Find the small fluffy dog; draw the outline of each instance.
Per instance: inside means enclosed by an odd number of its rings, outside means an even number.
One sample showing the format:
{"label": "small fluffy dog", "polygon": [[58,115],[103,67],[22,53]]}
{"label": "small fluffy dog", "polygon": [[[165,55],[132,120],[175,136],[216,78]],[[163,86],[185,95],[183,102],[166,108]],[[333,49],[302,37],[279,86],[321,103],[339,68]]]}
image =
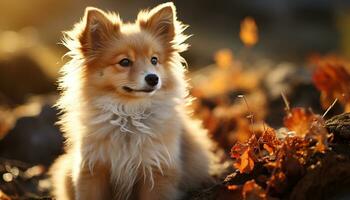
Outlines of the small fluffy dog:
{"label": "small fluffy dog", "polygon": [[196,188],[209,179],[210,151],[210,142],[199,122],[190,118],[191,112],[189,108],[188,85],[184,77],[185,69],[183,65],[186,61],[178,54],[187,49],[186,36],[182,33],[185,28],[176,18],[175,6],[171,3],[164,3],[149,11],[140,12],[135,23],[123,23],[119,16],[113,13],[106,13],[98,9],[90,7],[86,9],[84,19],[67,33],[63,43],[70,49],[68,55],[73,59],[62,68],[63,75],[59,83],[62,94],[58,104],[63,113],[60,123],[67,139],[66,153],[57,159],[51,170],[54,196],[59,200],[102,200],[116,199],[120,200],[131,199],[153,200],[180,199],[186,190]]}

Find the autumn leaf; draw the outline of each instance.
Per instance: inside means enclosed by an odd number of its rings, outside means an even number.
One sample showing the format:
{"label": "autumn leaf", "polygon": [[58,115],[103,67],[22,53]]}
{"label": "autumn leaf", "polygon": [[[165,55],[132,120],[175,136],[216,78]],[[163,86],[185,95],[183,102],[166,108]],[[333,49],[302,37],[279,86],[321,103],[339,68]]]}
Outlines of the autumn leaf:
{"label": "autumn leaf", "polygon": [[328,136],[328,133],[325,127],[325,125],[324,121],[322,117],[318,115],[316,115],[302,108],[295,108],[291,110],[291,111],[284,120],[284,125],[290,130],[295,131],[298,136],[306,137],[314,139],[316,142],[314,149],[319,152],[324,153],[328,148],[327,140]]}
{"label": "autumn leaf", "polygon": [[316,152],[325,153],[326,150],[328,149],[325,141],[321,135],[317,135],[319,136],[316,136],[317,142],[314,148],[314,149]]}
{"label": "autumn leaf", "polygon": [[306,155],[307,157],[307,149],[309,145],[309,141],[304,137],[296,136],[290,136],[292,137],[287,137],[284,139],[281,151],[284,155],[284,157],[292,156],[293,157],[298,157],[301,159],[303,159]]}
{"label": "autumn leaf", "polygon": [[284,181],[286,181],[286,176],[283,172],[279,171],[279,172],[272,174],[269,181],[268,182],[269,187],[273,188],[273,189],[279,193],[284,192],[282,191],[286,189],[286,184],[288,184]]}
{"label": "autumn leaf", "polygon": [[273,154],[274,151],[273,148],[266,144],[263,144],[263,148],[270,154]]}
{"label": "autumn leaf", "polygon": [[316,144],[314,148],[315,151],[317,152],[324,153],[327,149],[328,151],[328,132],[326,128],[325,127],[325,122],[322,117],[317,117],[313,122],[310,128],[310,135],[315,141],[316,139]]}
{"label": "autumn leaf", "polygon": [[243,42],[245,46],[250,47],[254,46],[258,41],[258,29],[255,20],[251,17],[247,17],[242,20],[240,28],[240,38],[242,42]]}
{"label": "autumn leaf", "polygon": [[238,185],[228,185],[227,188],[229,190],[236,190],[240,188],[240,186]]}
{"label": "autumn leaf", "polygon": [[10,200],[12,199],[1,190],[0,191],[0,200]]}
{"label": "autumn leaf", "polygon": [[274,130],[274,129],[268,127],[262,134],[260,138],[259,137],[259,142],[263,144],[263,148],[271,155],[274,154],[275,150],[281,145],[281,141],[277,138],[276,133]]}
{"label": "autumn leaf", "polygon": [[233,61],[234,59],[232,51],[229,49],[222,49],[218,51],[215,54],[214,58],[217,65],[219,67],[223,69],[226,69],[232,66],[233,66]]}
{"label": "autumn leaf", "polygon": [[247,173],[251,172],[254,168],[254,160],[252,158],[251,148],[250,150],[249,146],[239,158],[238,158],[237,162],[234,163],[234,167],[238,169],[240,172],[241,173]]}
{"label": "autumn leaf", "polygon": [[317,66],[316,67],[313,72],[312,79],[316,87],[321,93],[321,103],[323,108],[326,109],[332,104],[335,99],[338,99],[341,104],[345,107],[345,111],[349,111],[350,109],[350,63],[348,63],[343,60],[332,57],[322,58],[314,59],[313,63]]}
{"label": "autumn leaf", "polygon": [[231,158],[238,159],[243,153],[247,148],[247,146],[243,146],[242,144],[238,143],[236,143],[231,149]]}
{"label": "autumn leaf", "polygon": [[315,118],[317,116],[315,115],[309,111],[307,111],[303,108],[293,108],[287,115],[284,119],[284,124],[289,130],[293,131],[299,136],[305,136],[309,131],[311,124]]}
{"label": "autumn leaf", "polygon": [[267,196],[265,190],[260,186],[253,180],[249,181],[247,181],[243,186],[242,193],[243,199],[255,200],[266,199],[267,199]]}

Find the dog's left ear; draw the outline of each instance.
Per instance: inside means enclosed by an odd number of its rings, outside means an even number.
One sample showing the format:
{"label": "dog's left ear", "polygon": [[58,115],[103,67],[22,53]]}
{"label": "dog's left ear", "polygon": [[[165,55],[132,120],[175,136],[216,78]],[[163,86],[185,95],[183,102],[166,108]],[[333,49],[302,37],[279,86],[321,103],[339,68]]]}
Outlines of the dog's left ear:
{"label": "dog's left ear", "polygon": [[175,29],[176,13],[176,9],[173,3],[172,2],[168,2],[168,3],[161,4],[158,6],[152,9],[150,12],[146,14],[142,12],[138,15],[138,21],[141,27],[142,28],[149,31],[154,35],[159,38],[165,40],[165,42],[171,42],[174,38],[176,33]]}

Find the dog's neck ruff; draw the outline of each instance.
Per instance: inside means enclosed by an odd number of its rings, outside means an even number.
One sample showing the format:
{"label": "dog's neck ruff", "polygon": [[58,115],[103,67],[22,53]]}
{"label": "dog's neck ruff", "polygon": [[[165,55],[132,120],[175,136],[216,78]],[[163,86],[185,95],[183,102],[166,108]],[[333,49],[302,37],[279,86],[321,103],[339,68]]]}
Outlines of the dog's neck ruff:
{"label": "dog's neck ruff", "polygon": [[105,98],[100,98],[95,101],[95,106],[102,112],[93,120],[93,124],[98,124],[107,122],[112,125],[119,128],[120,133],[143,133],[149,135],[153,134],[149,126],[145,122],[152,114],[151,108],[152,102],[133,103],[129,103],[125,104],[117,101],[113,99]]}

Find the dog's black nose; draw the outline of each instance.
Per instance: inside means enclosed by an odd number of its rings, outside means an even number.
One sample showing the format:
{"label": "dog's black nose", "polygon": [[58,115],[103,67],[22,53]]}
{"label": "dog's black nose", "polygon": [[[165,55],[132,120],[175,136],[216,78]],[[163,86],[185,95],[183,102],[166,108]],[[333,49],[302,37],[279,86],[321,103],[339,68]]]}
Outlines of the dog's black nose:
{"label": "dog's black nose", "polygon": [[145,80],[148,85],[154,87],[152,86],[156,86],[157,85],[159,81],[159,77],[155,74],[149,74],[145,76]]}

